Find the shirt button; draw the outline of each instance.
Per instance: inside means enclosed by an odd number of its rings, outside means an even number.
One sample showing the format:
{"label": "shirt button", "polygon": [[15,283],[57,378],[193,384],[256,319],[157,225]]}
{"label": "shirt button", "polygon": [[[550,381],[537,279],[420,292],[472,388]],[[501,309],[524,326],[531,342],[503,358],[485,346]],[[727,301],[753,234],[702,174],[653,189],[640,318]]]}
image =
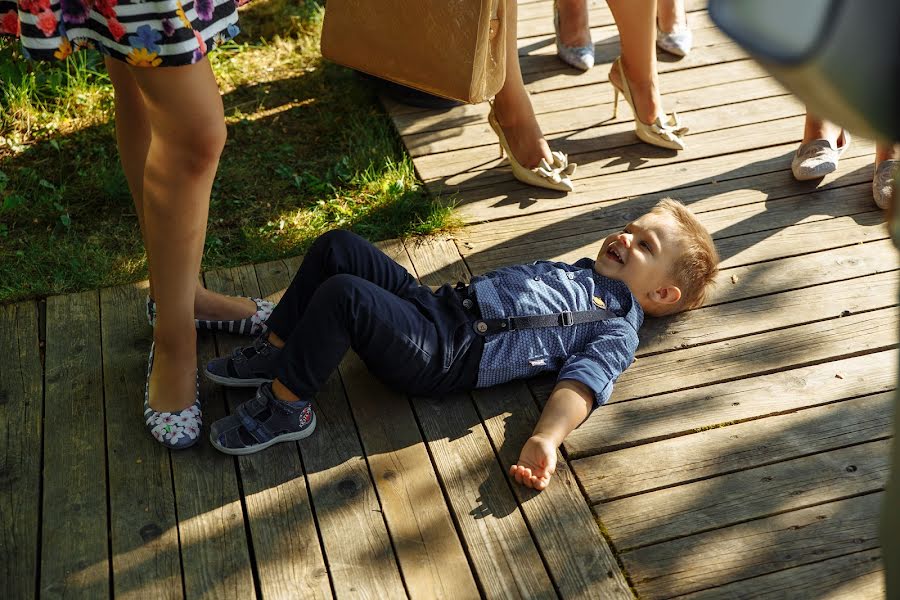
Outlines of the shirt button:
{"label": "shirt button", "polygon": [[534,281],[540,281],[540,277],[536,275],[536,276],[533,277]]}
{"label": "shirt button", "polygon": [[567,272],[567,278],[571,280],[574,280],[575,278],[575,274],[572,272]]}

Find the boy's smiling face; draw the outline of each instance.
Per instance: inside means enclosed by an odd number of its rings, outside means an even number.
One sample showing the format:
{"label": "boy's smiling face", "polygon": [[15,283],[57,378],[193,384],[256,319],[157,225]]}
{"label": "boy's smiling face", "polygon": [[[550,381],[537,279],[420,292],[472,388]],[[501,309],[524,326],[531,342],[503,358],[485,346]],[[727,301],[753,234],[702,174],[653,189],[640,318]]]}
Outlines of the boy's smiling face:
{"label": "boy's smiling face", "polygon": [[647,213],[628,225],[620,232],[612,234],[604,239],[594,267],[597,273],[625,283],[647,313],[652,315],[659,313],[661,308],[679,301],[682,293],[673,279],[674,262],[684,249],[679,227],[672,215]]}

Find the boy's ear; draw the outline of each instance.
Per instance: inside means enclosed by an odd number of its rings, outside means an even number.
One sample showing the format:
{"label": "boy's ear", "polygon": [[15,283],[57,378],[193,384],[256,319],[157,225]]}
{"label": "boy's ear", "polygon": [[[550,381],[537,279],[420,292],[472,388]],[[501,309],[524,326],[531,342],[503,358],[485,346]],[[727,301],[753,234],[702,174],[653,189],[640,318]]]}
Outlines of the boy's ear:
{"label": "boy's ear", "polygon": [[680,288],[674,285],[670,285],[661,287],[651,292],[650,296],[653,301],[659,304],[665,305],[674,304],[680,301],[682,294]]}

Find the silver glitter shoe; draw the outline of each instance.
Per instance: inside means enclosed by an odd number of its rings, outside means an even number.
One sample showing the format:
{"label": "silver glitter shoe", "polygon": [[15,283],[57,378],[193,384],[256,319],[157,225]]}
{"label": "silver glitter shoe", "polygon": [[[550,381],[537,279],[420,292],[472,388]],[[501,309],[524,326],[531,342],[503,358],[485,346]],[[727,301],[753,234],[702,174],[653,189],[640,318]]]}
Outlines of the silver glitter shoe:
{"label": "silver glitter shoe", "polygon": [[891,203],[894,192],[894,179],[900,169],[900,160],[894,159],[882,161],[875,170],[872,187],[874,200],[877,206],[882,209],[887,209]]}
{"label": "silver glitter shoe", "polygon": [[593,43],[585,46],[567,46],[561,40],[559,30],[559,14],[556,2],[554,2],[554,25],[557,54],[562,61],[574,67],[583,71],[590,70],[594,65],[595,59]]}
{"label": "silver glitter shoe", "polygon": [[837,139],[837,148],[833,147],[829,141],[824,139],[813,140],[799,146],[791,163],[791,167],[794,177],[799,181],[821,178],[835,171],[837,168],[840,157],[850,145],[851,139],[849,132],[842,130]]}
{"label": "silver glitter shoe", "polygon": [[686,25],[676,25],[671,32],[664,32],[657,27],[657,37],[656,42],[658,47],[663,50],[679,57],[684,57],[689,53],[692,48],[693,37],[690,28]]}

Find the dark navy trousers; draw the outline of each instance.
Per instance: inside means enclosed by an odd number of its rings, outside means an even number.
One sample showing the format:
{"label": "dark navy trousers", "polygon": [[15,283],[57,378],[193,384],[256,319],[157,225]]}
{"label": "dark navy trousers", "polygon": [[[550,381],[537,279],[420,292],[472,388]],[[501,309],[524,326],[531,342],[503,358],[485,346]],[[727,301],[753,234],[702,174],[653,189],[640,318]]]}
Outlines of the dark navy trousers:
{"label": "dark navy trousers", "polygon": [[473,314],[465,309],[455,289],[448,284],[434,292],[426,286],[422,286],[402,267],[374,246],[351,232],[336,230],[322,235],[312,245],[290,286],[267,321],[268,327],[286,343],[279,360],[276,376],[288,388],[303,399],[311,399],[335,369],[349,348],[356,352],[375,376],[396,390],[419,395],[438,395],[475,387],[484,341],[472,328]]}

